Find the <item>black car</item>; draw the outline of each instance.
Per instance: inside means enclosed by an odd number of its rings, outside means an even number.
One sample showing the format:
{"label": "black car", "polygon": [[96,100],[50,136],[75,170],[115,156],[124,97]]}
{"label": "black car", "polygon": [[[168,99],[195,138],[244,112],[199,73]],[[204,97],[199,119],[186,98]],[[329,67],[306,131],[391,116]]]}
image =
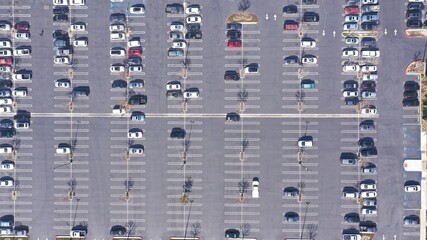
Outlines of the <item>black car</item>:
{"label": "black car", "polygon": [[0,80],[0,88],[12,88],[13,84],[14,83],[10,80]]}
{"label": "black car", "polygon": [[297,6],[295,5],[286,5],[288,6],[284,6],[283,9],[283,13],[286,14],[292,14],[297,13]]}
{"label": "black car", "polygon": [[147,97],[146,95],[138,94],[136,95],[131,96],[128,100],[128,104],[131,105],[143,105],[147,103]]}
{"label": "black car", "polygon": [[240,119],[240,115],[238,113],[234,112],[229,112],[231,113],[227,113],[226,116],[226,121],[239,121]]}
{"label": "black car", "polygon": [[361,46],[368,47],[376,47],[376,39],[371,37],[364,37],[366,38],[362,38],[361,44],[363,45]]}
{"label": "black car", "polygon": [[299,64],[299,60],[298,56],[294,55],[290,56],[289,56],[284,59],[284,62],[286,65]]}
{"label": "black car", "polygon": [[306,5],[312,5],[317,4],[317,0],[302,0],[302,3]]}
{"label": "black car", "polygon": [[373,233],[377,232],[377,227],[376,223],[375,223],[371,221],[363,221],[365,222],[360,222],[359,227],[360,232],[363,233]]}
{"label": "black car", "polygon": [[227,30],[241,30],[242,28],[242,24],[237,22],[230,22],[232,23],[227,23]]}
{"label": "black car", "polygon": [[186,27],[187,31],[199,31],[200,29],[200,24],[198,23],[190,23],[192,24],[187,24]]}
{"label": "black car", "polygon": [[110,15],[110,22],[126,22],[126,15],[122,13],[114,13]]}
{"label": "black car", "polygon": [[345,104],[348,105],[353,106],[358,104],[359,102],[359,98],[355,97],[346,97],[345,100]]}
{"label": "black car", "polygon": [[369,137],[366,137],[359,139],[358,144],[359,146],[364,148],[369,147],[374,147],[375,145],[373,138]]}
{"label": "black car", "polygon": [[419,216],[415,215],[409,215],[404,218],[404,225],[418,225],[420,223],[420,219]]}
{"label": "black car", "polygon": [[350,213],[349,213],[344,216],[344,221],[347,223],[358,223],[360,222],[360,218],[358,213],[354,212]]}
{"label": "black car", "polygon": [[68,15],[64,14],[57,14],[59,15],[54,15],[53,17],[53,21],[56,22],[64,22],[68,21]]}
{"label": "black car", "polygon": [[112,88],[126,88],[127,86],[127,82],[123,80],[114,80],[112,84]]}
{"label": "black car", "polygon": [[363,131],[375,130],[375,125],[374,120],[371,120],[370,119],[362,121],[359,125],[360,130]]}
{"label": "black car", "polygon": [[233,39],[237,39],[241,38],[241,32],[238,30],[228,30],[227,33],[227,37]]}
{"label": "black car", "polygon": [[233,70],[226,70],[224,76],[224,80],[236,80],[234,81],[240,80],[240,76],[238,72]]}
{"label": "black car", "polygon": [[319,22],[319,14],[314,12],[305,12],[303,16],[303,17],[302,21],[305,22]]}
{"label": "black car", "polygon": [[171,99],[175,98],[179,98],[183,97],[183,94],[181,90],[168,90],[166,93],[166,97]]}
{"label": "black car", "polygon": [[74,87],[71,93],[72,98],[73,97],[88,96],[89,96],[90,92],[90,88],[87,86],[77,86],[79,87]]}
{"label": "black car", "polygon": [[410,10],[406,11],[406,18],[411,19],[420,19],[422,16],[422,12],[419,10]]}
{"label": "black car", "polygon": [[170,4],[167,4],[165,10],[166,13],[172,13],[179,14],[184,13],[184,8],[182,4],[178,3],[174,3]]}
{"label": "black car", "polygon": [[110,230],[110,235],[115,236],[124,236],[126,233],[126,228],[124,226],[118,225],[114,225],[116,226],[112,226]]}
{"label": "black car", "polygon": [[0,132],[0,138],[13,138],[16,134],[16,130],[13,128],[9,128],[11,129],[1,129]]}
{"label": "black car", "polygon": [[404,84],[404,90],[407,91],[415,91],[420,89],[419,84],[417,82],[413,81],[406,81]]}
{"label": "black car", "polygon": [[240,233],[239,230],[235,229],[226,229],[225,232],[225,238],[238,238],[240,237]]}
{"label": "black car", "polygon": [[8,119],[4,119],[0,120],[0,128],[13,128],[14,126],[14,124],[12,120]]}
{"label": "black car", "polygon": [[358,87],[358,82],[354,80],[346,80],[343,84],[343,88],[346,89],[357,89]]}
{"label": "black car", "polygon": [[245,66],[245,72],[248,73],[257,73],[259,70],[259,65],[256,63],[252,63]]}
{"label": "black car", "polygon": [[375,81],[370,80],[366,80],[362,82],[361,85],[361,89],[363,90],[374,89],[376,88],[376,84]]}
{"label": "black car", "polygon": [[377,156],[377,151],[376,147],[370,147],[368,148],[362,148],[360,151],[361,156],[364,157],[372,157]]}
{"label": "black car", "polygon": [[185,39],[202,39],[202,32],[200,31],[190,31],[185,34]]}
{"label": "black car", "polygon": [[403,97],[406,98],[418,98],[418,92],[416,91],[404,91],[403,93]]}
{"label": "black car", "polygon": [[53,9],[53,13],[54,15],[61,14],[68,14],[69,10],[70,9],[66,6],[62,6],[64,7],[54,7]]}
{"label": "black car", "polygon": [[415,29],[422,28],[423,24],[421,20],[417,19],[409,19],[408,21],[407,19],[406,26],[409,28]]}
{"label": "black car", "polygon": [[361,25],[361,29],[366,31],[370,31],[375,29],[378,25],[378,23],[376,22],[363,22]]}
{"label": "black car", "polygon": [[186,135],[186,131],[184,129],[177,127],[173,128],[172,128],[170,135],[170,138],[177,139],[184,139]]}
{"label": "black car", "polygon": [[142,60],[141,57],[129,57],[127,61],[128,64],[131,65],[140,65],[142,64]]}
{"label": "black car", "polygon": [[414,107],[419,106],[420,102],[419,102],[418,98],[406,98],[402,100],[402,105],[405,107]]}
{"label": "black car", "polygon": [[407,6],[407,10],[423,10],[424,8],[424,4],[421,2],[409,2]]}

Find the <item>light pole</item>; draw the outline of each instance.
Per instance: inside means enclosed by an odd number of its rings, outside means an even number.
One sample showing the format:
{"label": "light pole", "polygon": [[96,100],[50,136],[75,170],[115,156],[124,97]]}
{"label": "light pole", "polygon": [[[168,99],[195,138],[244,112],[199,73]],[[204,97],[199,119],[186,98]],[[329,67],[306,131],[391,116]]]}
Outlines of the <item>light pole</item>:
{"label": "light pole", "polygon": [[304,238],[303,237],[304,230],[306,218],[308,207],[308,205],[311,203],[307,201],[308,202],[304,202],[306,203],[306,207],[304,216],[302,229],[301,232],[300,239]]}
{"label": "light pole", "polygon": [[194,200],[190,200],[190,204],[189,211],[188,215],[187,220],[186,226],[184,234],[184,240],[186,239],[187,232],[190,216],[191,212],[192,204]]}

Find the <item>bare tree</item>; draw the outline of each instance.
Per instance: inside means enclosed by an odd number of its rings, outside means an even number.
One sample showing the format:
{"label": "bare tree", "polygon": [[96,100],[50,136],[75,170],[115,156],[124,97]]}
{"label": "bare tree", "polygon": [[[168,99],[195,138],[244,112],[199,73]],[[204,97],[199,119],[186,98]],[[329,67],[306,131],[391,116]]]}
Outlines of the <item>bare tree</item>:
{"label": "bare tree", "polygon": [[245,152],[247,149],[249,145],[249,141],[247,139],[243,139],[241,143],[242,145],[242,152]]}
{"label": "bare tree", "polygon": [[249,187],[249,182],[247,180],[243,179],[242,180],[238,182],[239,192],[240,193],[245,193]]}
{"label": "bare tree", "polygon": [[242,103],[247,101],[247,99],[249,95],[249,94],[244,88],[243,90],[239,90],[237,93],[238,102]]}
{"label": "bare tree", "polygon": [[193,182],[192,177],[187,177],[183,185],[183,189],[185,193],[191,192],[192,190]]}
{"label": "bare tree", "polygon": [[68,185],[71,192],[74,192],[77,185],[77,181],[74,177],[73,179],[71,179],[67,182],[67,186]]}
{"label": "bare tree", "polygon": [[191,234],[194,238],[198,237],[201,231],[201,226],[200,222],[197,222],[192,224]]}
{"label": "bare tree", "polygon": [[135,222],[130,220],[131,221],[126,222],[125,226],[127,234],[127,238],[128,237],[135,235],[136,228],[136,224]]}
{"label": "bare tree", "polygon": [[183,141],[184,151],[187,152],[188,151],[191,144],[191,140],[189,139],[184,139]]}
{"label": "bare tree", "polygon": [[251,227],[249,223],[244,223],[243,225],[242,223],[241,230],[242,236],[243,238],[249,236],[250,234]]}
{"label": "bare tree", "polygon": [[245,12],[250,8],[251,4],[252,3],[248,0],[241,0],[238,5],[238,11],[240,11],[244,13]]}
{"label": "bare tree", "polygon": [[11,142],[12,145],[15,150],[18,150],[20,148],[21,144],[21,139],[18,137],[14,137]]}
{"label": "bare tree", "polygon": [[295,94],[295,96],[298,102],[303,102],[304,96],[305,98],[305,93],[301,90],[297,90]]}
{"label": "bare tree", "polygon": [[125,180],[124,183],[125,188],[128,193],[131,189],[132,189],[134,185],[134,181],[130,178],[129,178]]}
{"label": "bare tree", "polygon": [[247,64],[248,63],[248,59],[246,58],[241,58],[243,59],[238,59],[238,64],[242,65],[243,66]]}
{"label": "bare tree", "polygon": [[318,232],[318,226],[314,224],[308,224],[306,228],[305,233],[306,237],[311,240],[315,240]]}
{"label": "bare tree", "polygon": [[302,193],[305,187],[305,182],[302,181],[298,183],[298,187],[301,194]]}
{"label": "bare tree", "polygon": [[18,179],[14,179],[14,191],[19,191],[20,187],[20,180]]}

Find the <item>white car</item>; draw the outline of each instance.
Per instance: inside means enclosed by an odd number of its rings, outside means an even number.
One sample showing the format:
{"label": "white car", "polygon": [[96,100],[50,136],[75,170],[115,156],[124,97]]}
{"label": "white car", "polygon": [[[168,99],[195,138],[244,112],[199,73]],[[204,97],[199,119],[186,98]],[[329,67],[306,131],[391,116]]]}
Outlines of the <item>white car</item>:
{"label": "white car", "polygon": [[357,15],[346,15],[344,19],[345,22],[358,22],[359,20],[359,16]]}
{"label": "white car", "polygon": [[304,56],[301,60],[303,64],[316,64],[317,62],[317,57],[313,56]]}
{"label": "white car", "polygon": [[60,5],[64,6],[68,5],[68,0],[53,0],[53,5]]}
{"label": "white car", "polygon": [[109,0],[112,2],[124,2],[124,0]]}
{"label": "white car", "polygon": [[142,72],[143,70],[143,66],[139,65],[133,65],[129,66],[129,72],[131,73]]}
{"label": "white car", "polygon": [[60,80],[56,80],[55,83],[55,87],[58,88],[70,88],[70,81],[68,80],[62,79],[58,79]]}
{"label": "white car", "polygon": [[347,49],[343,50],[342,55],[344,57],[348,57],[352,56],[356,57],[359,56],[359,51],[357,49],[351,48],[352,49]]}
{"label": "white car", "polygon": [[186,19],[186,23],[201,23],[202,19],[201,15],[189,15]]}
{"label": "white car", "polygon": [[200,14],[201,10],[201,6],[197,4],[190,4],[192,5],[188,5],[185,10],[186,14]]}
{"label": "white car", "polygon": [[409,185],[404,187],[405,192],[419,192],[421,190],[420,185]]}
{"label": "white car", "polygon": [[299,140],[298,143],[298,147],[303,148],[311,147],[313,146],[313,142],[312,140],[302,139],[304,140]]}
{"label": "white car", "polygon": [[21,89],[16,89],[12,91],[12,95],[15,97],[23,97],[27,96],[28,92],[27,94],[27,90]]}
{"label": "white car", "polygon": [[135,145],[131,146],[128,150],[129,155],[140,155],[144,153],[144,149],[143,145]]}
{"label": "white car", "polygon": [[56,153],[59,154],[70,154],[71,152],[71,148],[65,144],[59,144],[57,148],[56,149]]}
{"label": "white car", "polygon": [[7,57],[12,56],[12,51],[9,49],[0,49],[0,57]]}
{"label": "white car", "polygon": [[16,81],[19,80],[31,80],[31,74],[15,73],[16,74],[12,74],[12,80]]}
{"label": "white car", "polygon": [[378,4],[379,1],[377,0],[362,0],[362,4]]}
{"label": "white car", "polygon": [[141,79],[136,79],[131,81],[130,80],[129,86],[128,84],[129,89],[140,89],[144,88],[144,81]]}
{"label": "white car", "polygon": [[0,65],[0,72],[4,72],[3,73],[7,72],[11,72],[12,69],[11,66],[5,65]]}
{"label": "white car", "polygon": [[14,180],[12,179],[0,179],[0,186],[5,187],[10,187],[14,185]]}
{"label": "white car", "polygon": [[137,130],[139,131],[134,130],[133,131],[129,131],[128,134],[128,138],[133,139],[138,139],[142,138],[143,133],[142,130]]}
{"label": "white car", "polygon": [[343,30],[346,30],[344,31],[349,30],[347,31],[354,30],[358,30],[359,26],[357,23],[345,23],[343,26]]}
{"label": "white car", "polygon": [[345,97],[357,97],[359,95],[357,90],[344,90],[342,94],[344,98]]}
{"label": "white car", "polygon": [[376,188],[376,184],[374,183],[364,183],[360,184],[360,189],[365,190],[375,190]]}
{"label": "white car", "polygon": [[181,90],[181,83],[178,81],[170,81],[172,82],[168,82],[166,86],[166,89],[169,90]]}
{"label": "white car", "polygon": [[141,45],[140,41],[138,40],[129,40],[127,44],[129,48],[134,47],[140,47]]}
{"label": "white car", "polygon": [[176,21],[174,22],[172,22],[170,26],[170,30],[173,31],[183,31],[184,29],[184,24],[182,22]]}
{"label": "white car", "polygon": [[86,29],[86,24],[84,23],[75,23],[70,26],[70,27],[72,31],[85,31]]}
{"label": "white car", "polygon": [[132,6],[131,6],[129,10],[130,13],[135,14],[144,14],[145,12],[145,6],[142,4],[137,4]]}
{"label": "white car", "polygon": [[362,91],[361,93],[361,97],[364,98],[375,98],[376,96],[376,92],[372,91]]}
{"label": "white car", "polygon": [[343,234],[342,240],[361,240],[361,235],[359,234]]}
{"label": "white car", "polygon": [[13,103],[13,99],[9,97],[2,97],[4,98],[0,98],[0,105],[12,105]]}
{"label": "white car", "polygon": [[363,191],[360,193],[360,197],[363,198],[373,198],[377,197],[377,192],[375,191]]}
{"label": "white car", "polygon": [[315,48],[316,46],[316,41],[312,39],[304,39],[300,42],[300,46],[303,48]]}
{"label": "white car", "polygon": [[76,47],[87,47],[88,45],[88,44],[87,40],[79,39],[81,40],[74,40],[73,42],[73,46]]}
{"label": "white car", "polygon": [[69,64],[70,64],[70,58],[67,56],[56,56],[54,59],[54,64],[60,65]]}
{"label": "white car", "polygon": [[11,24],[7,23],[0,23],[0,31],[10,31],[11,29]]}
{"label": "white car", "polygon": [[124,31],[125,29],[125,25],[123,24],[117,23],[113,23],[115,24],[111,24],[109,28],[111,32],[112,31]]}
{"label": "white car", "polygon": [[259,65],[256,63],[253,63],[246,65],[244,69],[245,74],[258,74],[259,72]]}
{"label": "white car", "polygon": [[31,54],[31,50],[28,48],[19,48],[21,49],[16,49],[14,50],[14,54],[16,57],[25,56],[29,56]]}
{"label": "white car", "polygon": [[114,47],[110,49],[110,56],[115,57],[125,57],[126,55],[125,49],[118,47]]}
{"label": "white car", "polygon": [[373,65],[365,65],[361,66],[361,71],[364,72],[376,72],[377,70],[377,66]]}
{"label": "white car", "polygon": [[123,65],[118,65],[114,64],[116,65],[111,65],[110,70],[111,73],[121,73],[125,71],[125,66]]}
{"label": "white car", "polygon": [[1,170],[13,170],[15,165],[13,161],[3,160],[5,161],[2,161],[0,166]]}
{"label": "white car", "polygon": [[13,151],[13,147],[9,145],[4,145],[0,146],[0,154],[5,154],[14,152]]}
{"label": "white car", "polygon": [[188,46],[187,45],[185,41],[175,41],[173,43],[172,41],[171,47],[173,48],[177,48],[184,49]]}
{"label": "white car", "polygon": [[377,212],[376,208],[364,208],[366,207],[362,208],[362,214],[367,215],[376,215],[377,213]]}
{"label": "white car", "polygon": [[11,41],[9,40],[3,39],[1,40],[0,41],[0,48],[10,48],[11,46]]}
{"label": "white car", "polygon": [[8,105],[0,105],[0,113],[8,113],[12,112],[12,107]]}
{"label": "white car", "polygon": [[348,63],[344,65],[343,66],[343,72],[356,72],[360,71],[360,66],[358,64],[352,63]]}
{"label": "white car", "polygon": [[369,106],[366,106],[361,109],[361,113],[364,114],[376,114],[377,112],[377,111],[376,107],[372,105],[367,105]]}
{"label": "white car", "polygon": [[259,198],[259,179],[256,177],[254,177],[252,183],[252,198]]}
{"label": "white car", "polygon": [[29,39],[30,37],[30,33],[28,32],[16,32],[15,34],[15,38],[18,39]]}
{"label": "white car", "polygon": [[346,37],[345,42],[347,44],[358,44],[359,42],[359,38],[357,37]]}
{"label": "white car", "polygon": [[29,122],[22,122],[14,121],[14,125],[15,129],[29,129],[30,125]]}
{"label": "white car", "polygon": [[363,73],[362,78],[363,81],[368,80],[376,80],[378,79],[378,75],[376,74],[364,74]]}
{"label": "white car", "polygon": [[86,5],[86,0],[70,0],[70,5],[78,6],[82,6]]}
{"label": "white car", "polygon": [[195,88],[191,88],[186,90],[185,90],[183,94],[184,98],[186,99],[190,99],[199,98],[199,89]]}

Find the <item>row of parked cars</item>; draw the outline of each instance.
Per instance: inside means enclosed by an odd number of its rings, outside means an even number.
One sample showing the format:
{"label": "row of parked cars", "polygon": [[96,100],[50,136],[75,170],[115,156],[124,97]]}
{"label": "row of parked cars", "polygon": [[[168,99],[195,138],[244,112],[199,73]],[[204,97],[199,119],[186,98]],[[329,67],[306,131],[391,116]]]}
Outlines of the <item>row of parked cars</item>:
{"label": "row of parked cars", "polygon": [[406,27],[412,29],[418,29],[427,26],[427,20],[422,21],[423,17],[423,14],[424,6],[423,2],[409,2],[407,6],[406,17]]}
{"label": "row of parked cars", "polygon": [[346,6],[344,10],[347,15],[346,15],[344,19],[343,30],[346,31],[359,31],[357,30],[370,31],[375,30],[378,26],[380,21],[379,12],[378,14],[379,6],[379,0],[346,0],[348,6]]}

